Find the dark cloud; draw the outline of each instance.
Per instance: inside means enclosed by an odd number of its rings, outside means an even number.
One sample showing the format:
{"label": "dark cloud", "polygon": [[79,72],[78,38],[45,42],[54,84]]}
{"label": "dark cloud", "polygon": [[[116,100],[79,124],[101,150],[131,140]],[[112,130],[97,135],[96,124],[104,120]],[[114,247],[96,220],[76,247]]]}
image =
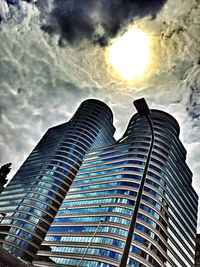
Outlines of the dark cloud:
{"label": "dark cloud", "polygon": [[[154,19],[156,17],[156,13],[159,11],[166,1],[167,0],[109,0],[111,1],[101,0],[96,1],[92,0],[79,1],[75,0],[53,0],[53,7],[47,24],[41,27],[49,33],[55,32],[61,34],[61,38],[65,39],[71,43],[82,40],[84,38],[89,39],[101,46],[106,46],[109,39],[115,36],[121,27],[127,23],[130,23],[134,18],[149,15]],[[45,11],[45,8],[43,0],[37,2],[37,6],[41,11]]]}
{"label": "dark cloud", "polygon": [[[6,0],[7,4],[10,5],[15,5],[19,4],[19,2],[20,0]],[[34,3],[38,1],[36,0],[21,0],[24,1],[30,3]]]}
{"label": "dark cloud", "polygon": [[19,0],[6,0],[6,2],[10,5],[15,5],[19,3]]}

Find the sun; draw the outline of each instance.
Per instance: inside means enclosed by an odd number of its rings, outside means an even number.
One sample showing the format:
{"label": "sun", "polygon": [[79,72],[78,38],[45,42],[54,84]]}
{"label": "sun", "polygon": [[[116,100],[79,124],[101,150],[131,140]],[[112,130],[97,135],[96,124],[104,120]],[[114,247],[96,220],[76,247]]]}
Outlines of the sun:
{"label": "sun", "polygon": [[149,39],[147,35],[142,31],[137,28],[132,28],[121,36],[114,39],[113,43],[108,48],[108,59],[110,63],[116,72],[125,80],[129,81],[141,75],[145,70],[149,62],[150,54],[150,48]]}

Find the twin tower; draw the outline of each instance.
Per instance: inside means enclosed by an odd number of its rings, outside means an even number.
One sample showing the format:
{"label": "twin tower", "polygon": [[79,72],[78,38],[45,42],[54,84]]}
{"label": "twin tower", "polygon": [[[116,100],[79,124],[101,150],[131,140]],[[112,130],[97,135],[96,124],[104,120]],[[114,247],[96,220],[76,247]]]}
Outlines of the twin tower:
{"label": "twin tower", "polygon": [[157,110],[149,110],[144,100],[137,101],[138,113],[133,116],[124,135],[120,140],[116,141],[113,136],[115,129],[113,125],[113,116],[109,107],[101,101],[95,100],[87,100],[83,102],[69,122],[49,129],[31,153],[0,196],[0,211],[4,216],[0,225],[0,243],[4,248],[28,262],[37,267],[74,266],[95,267],[191,267],[194,263],[198,197],[191,185],[192,179],[192,174],[185,162],[186,152],[179,139],[179,126],[175,119],[167,113]]}

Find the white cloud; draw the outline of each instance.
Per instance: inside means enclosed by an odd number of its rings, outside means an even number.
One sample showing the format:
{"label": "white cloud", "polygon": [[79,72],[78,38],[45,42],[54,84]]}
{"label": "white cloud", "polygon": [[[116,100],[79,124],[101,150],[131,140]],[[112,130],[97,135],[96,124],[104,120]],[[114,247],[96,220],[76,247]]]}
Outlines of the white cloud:
{"label": "white cloud", "polygon": [[2,0],[0,3],[0,13],[1,19],[6,19],[7,16],[9,12],[9,9],[6,1],[4,0]]}

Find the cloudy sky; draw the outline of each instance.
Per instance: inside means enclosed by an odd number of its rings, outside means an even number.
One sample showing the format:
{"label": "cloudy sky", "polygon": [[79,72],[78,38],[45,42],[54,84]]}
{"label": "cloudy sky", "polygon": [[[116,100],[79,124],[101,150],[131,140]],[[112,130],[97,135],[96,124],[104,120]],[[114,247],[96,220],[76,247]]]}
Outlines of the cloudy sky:
{"label": "cloudy sky", "polygon": [[[10,161],[14,164],[10,178],[20,166],[44,133],[50,127],[65,122],[71,117],[82,100],[89,98],[97,98],[107,103],[113,111],[116,130],[116,138],[120,137],[125,130],[131,116],[135,111],[132,101],[140,97],[145,97],[150,107],[160,109],[170,113],[177,119],[181,127],[180,138],[187,150],[187,162],[193,173],[193,184],[198,194],[200,194],[200,94],[200,0],[194,0],[131,0],[40,0],[36,1],[8,0],[0,0],[0,165]],[[108,49],[114,41],[132,27],[136,27],[145,33],[150,41],[151,57],[147,68],[139,77],[130,81],[126,81],[116,74],[108,60]],[[200,232],[200,219],[198,227]]]}

